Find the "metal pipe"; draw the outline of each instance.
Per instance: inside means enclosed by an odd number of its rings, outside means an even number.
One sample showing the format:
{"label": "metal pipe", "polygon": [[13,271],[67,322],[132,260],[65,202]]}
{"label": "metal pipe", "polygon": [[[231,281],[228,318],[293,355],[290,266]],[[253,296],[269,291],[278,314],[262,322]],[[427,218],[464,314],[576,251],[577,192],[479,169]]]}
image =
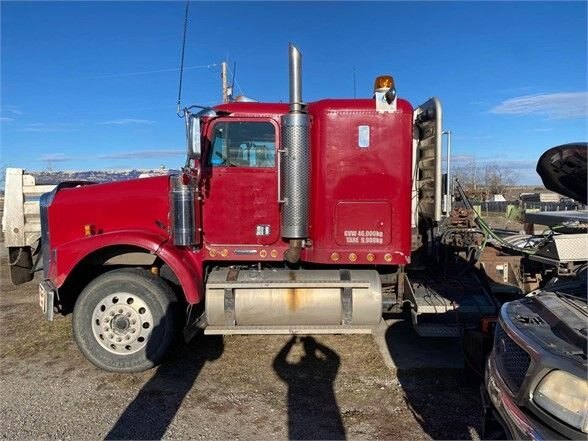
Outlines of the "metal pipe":
{"label": "metal pipe", "polygon": [[453,186],[451,176],[451,129],[443,132],[444,135],[447,135],[447,206],[446,204],[447,210],[447,214],[451,213],[452,206],[453,190],[452,192]]}
{"label": "metal pipe", "polygon": [[289,240],[289,247],[285,254],[285,258],[287,262],[292,263],[297,263],[300,259],[301,250],[302,246],[302,240],[294,239]]}
{"label": "metal pipe", "polygon": [[437,98],[433,98],[435,125],[435,183],[434,192],[435,190],[434,199],[435,203],[434,208],[434,221],[437,222],[441,221],[442,215],[442,130],[443,124],[441,103]]}
{"label": "metal pipe", "polygon": [[291,43],[289,45],[289,71],[290,79],[289,83],[290,103],[290,113],[302,113],[302,92],[301,69],[301,62],[302,56],[299,50]]}
{"label": "metal pipe", "polygon": [[221,66],[221,70],[222,92],[222,97],[223,103],[227,103],[229,102],[228,93],[227,70],[227,63],[222,61]]}

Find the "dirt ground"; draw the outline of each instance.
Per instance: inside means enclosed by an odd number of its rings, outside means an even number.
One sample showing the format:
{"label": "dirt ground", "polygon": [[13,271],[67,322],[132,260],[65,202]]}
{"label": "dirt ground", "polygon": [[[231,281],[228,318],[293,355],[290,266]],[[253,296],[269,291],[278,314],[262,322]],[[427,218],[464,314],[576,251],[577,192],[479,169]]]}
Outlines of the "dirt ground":
{"label": "dirt ground", "polygon": [[403,320],[391,320],[389,329],[383,326],[380,336],[321,336],[293,343],[289,336],[257,336],[199,337],[189,344],[178,341],[161,367],[141,374],[111,374],[100,370],[85,360],[74,343],[71,331],[71,317],[58,317],[52,324],[45,321],[37,304],[37,285],[34,281],[16,288],[9,282],[6,258],[1,258],[0,340],[0,435],[8,439],[377,439],[478,439],[480,420],[479,387],[464,376],[458,345],[453,340],[419,339]]}

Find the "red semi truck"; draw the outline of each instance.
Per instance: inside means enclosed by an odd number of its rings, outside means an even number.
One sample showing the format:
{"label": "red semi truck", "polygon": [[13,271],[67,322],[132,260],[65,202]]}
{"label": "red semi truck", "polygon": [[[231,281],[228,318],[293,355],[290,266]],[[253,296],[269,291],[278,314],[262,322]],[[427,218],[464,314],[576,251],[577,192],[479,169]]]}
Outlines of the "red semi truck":
{"label": "red semi truck", "polygon": [[211,108],[185,109],[187,136],[187,163],[180,174],[109,183],[63,182],[41,197],[40,207],[43,278],[39,292],[40,305],[50,321],[55,313],[73,312],[74,336],[83,354],[96,365],[109,371],[130,372],[151,368],[162,359],[181,320],[187,335],[200,328],[207,334],[274,333],[369,333],[381,320],[383,306],[392,291],[402,302],[405,266],[411,262],[411,250],[426,243],[427,233],[441,218],[441,106],[435,98],[414,110],[409,102],[397,97],[392,76],[377,77],[372,99],[326,99],[306,104],[302,101],[301,54],[290,45],[290,103],[231,102]]}

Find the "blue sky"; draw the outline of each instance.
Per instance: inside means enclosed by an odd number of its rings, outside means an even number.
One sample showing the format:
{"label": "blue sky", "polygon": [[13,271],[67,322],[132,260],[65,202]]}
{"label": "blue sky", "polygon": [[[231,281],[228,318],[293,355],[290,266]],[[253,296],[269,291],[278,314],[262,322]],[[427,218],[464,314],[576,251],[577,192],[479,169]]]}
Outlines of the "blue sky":
{"label": "blue sky", "polygon": [[[440,97],[444,107],[444,127],[453,131],[453,148],[456,161],[466,162],[475,158],[477,165],[496,160],[514,170],[521,184],[539,183],[534,168],[539,155],[553,145],[588,139],[587,46],[587,2],[469,2],[318,2],[279,3],[263,2],[192,2],[190,9],[183,102],[210,105],[220,102],[220,61],[237,62],[236,91],[262,101],[288,100],[287,43],[292,40],[303,52],[303,96],[306,101],[353,96],[353,73],[355,69],[357,97],[370,97],[375,76],[389,73],[395,77],[398,94],[416,106],[432,96]],[[16,166],[38,171],[50,167],[61,170],[178,167],[184,163],[184,123],[175,115],[183,18],[185,2],[1,2],[1,167]]]}

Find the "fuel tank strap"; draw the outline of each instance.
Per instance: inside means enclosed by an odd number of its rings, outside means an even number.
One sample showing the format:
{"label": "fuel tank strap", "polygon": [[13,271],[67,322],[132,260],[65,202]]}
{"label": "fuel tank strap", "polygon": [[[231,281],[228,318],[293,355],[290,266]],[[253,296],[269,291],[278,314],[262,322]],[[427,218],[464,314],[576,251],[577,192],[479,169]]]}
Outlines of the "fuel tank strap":
{"label": "fuel tank strap", "polygon": [[[236,322],[235,313],[235,293],[233,287],[226,287],[224,290],[224,301],[225,323],[226,326],[235,326]],[[230,269],[227,274],[226,281],[229,282],[234,282],[238,279],[239,270],[235,269]]]}
{"label": "fuel tank strap", "polygon": [[235,326],[236,322],[235,317],[235,294],[233,289],[228,288],[224,290],[224,304],[225,322],[226,326]]}
{"label": "fuel tank strap", "polygon": [[[351,325],[352,321],[353,309],[353,300],[352,295],[353,289],[349,286],[343,286],[341,296],[341,301],[342,325],[346,326]],[[351,276],[349,270],[340,270],[340,277],[342,281],[351,281]]]}

